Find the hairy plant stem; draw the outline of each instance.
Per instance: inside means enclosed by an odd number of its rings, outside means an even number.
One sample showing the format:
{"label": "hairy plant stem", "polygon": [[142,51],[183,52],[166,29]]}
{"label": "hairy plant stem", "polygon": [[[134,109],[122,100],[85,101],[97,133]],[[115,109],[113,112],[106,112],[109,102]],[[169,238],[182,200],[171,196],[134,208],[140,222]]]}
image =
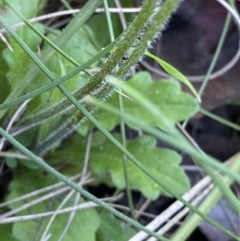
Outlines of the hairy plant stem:
{"label": "hairy plant stem", "polygon": [[[167,0],[163,5],[153,16],[153,12],[149,14],[149,25],[146,29],[146,23],[140,31],[138,31],[139,35],[137,37],[141,37],[140,41],[138,41],[138,44],[131,53],[128,59],[123,63],[119,69],[114,75],[119,78],[125,78],[129,73],[131,67],[135,65],[144,54],[148,46],[150,41],[155,37],[164,26],[165,23],[168,19],[171,14],[176,8],[178,4],[179,0]],[[77,113],[73,119],[72,116],[70,120],[67,124],[65,123],[61,126],[55,131],[54,136],[51,132],[51,138],[47,137],[42,143],[38,145],[37,149],[35,150],[38,155],[42,155],[46,153],[51,147],[55,143],[60,140],[64,136],[68,135],[70,133],[78,126],[82,123],[84,119],[84,115],[81,113]],[[103,101],[107,100],[107,99],[112,93],[114,87],[107,83],[102,90],[94,96],[99,99]],[[83,107],[87,110],[91,112],[96,108],[88,103]],[[127,32],[130,34],[132,32]]]}
{"label": "hairy plant stem", "polygon": [[[102,69],[95,75],[90,80],[86,85],[75,93],[74,96],[79,101],[87,95],[94,91],[96,87],[100,87],[102,82],[107,75],[111,74],[114,69],[121,61],[129,49],[130,49],[144,27],[152,15],[157,4],[160,0],[146,0],[144,3],[140,12],[128,28],[122,35],[122,36],[117,44],[116,50],[112,53],[107,61],[104,65]],[[23,126],[31,125],[33,126],[43,122],[50,118],[52,118],[56,115],[62,113],[72,105],[68,99],[64,99],[60,103],[45,110],[40,113],[30,117],[24,121]],[[138,60],[138,59],[134,61],[133,66]]]}

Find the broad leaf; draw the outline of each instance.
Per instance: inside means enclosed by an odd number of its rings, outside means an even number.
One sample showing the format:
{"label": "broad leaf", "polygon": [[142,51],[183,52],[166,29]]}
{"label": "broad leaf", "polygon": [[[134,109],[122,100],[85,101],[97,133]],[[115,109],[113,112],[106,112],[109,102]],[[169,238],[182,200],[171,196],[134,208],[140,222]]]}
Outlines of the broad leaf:
{"label": "broad leaf", "polygon": [[[194,115],[198,110],[199,106],[196,100],[191,96],[181,91],[180,85],[178,81],[171,79],[163,80],[154,82],[149,74],[145,72],[142,72],[137,74],[129,80],[128,85],[133,87],[145,96],[151,102],[157,107],[168,121],[172,125],[177,122],[188,118]],[[133,101],[123,97],[123,104],[124,112],[131,115],[136,118],[146,122],[152,125],[157,126],[161,128],[163,127],[161,120],[157,119],[153,116],[146,110],[133,100]],[[113,129],[119,122],[119,117],[115,116],[100,110],[94,116],[100,123],[103,127],[109,130]],[[114,94],[108,101],[109,104],[118,108],[118,101],[117,94]],[[92,128],[92,125],[87,121],[79,128],[81,133],[81,128],[86,129],[87,126]],[[137,128],[136,126],[132,126],[129,122],[128,124],[133,128]]]}
{"label": "broad leaf", "polygon": [[[15,170],[13,180],[10,185],[9,192],[7,199],[8,200],[18,197],[30,192],[54,183],[57,181],[53,176],[45,173],[41,170],[32,170],[25,168]],[[75,216],[66,234],[63,239],[64,241],[75,240],[79,237],[85,241],[95,241],[95,231],[98,229],[100,222],[98,215],[93,208],[76,211]],[[12,235],[22,241],[35,239],[39,240],[49,220],[49,217],[31,221],[17,222],[13,224]],[[24,215],[38,213],[42,213],[47,211],[56,210],[65,195],[61,195],[35,205],[27,210],[22,211],[17,215]],[[51,238],[50,240],[57,241],[64,229],[69,219],[69,213],[65,214],[61,214],[56,217],[49,231]],[[13,204],[8,207],[11,208],[15,208],[21,204],[26,203],[26,200]],[[65,206],[72,206],[74,200],[72,198]],[[28,202],[33,199],[28,199],[27,202]]]}
{"label": "broad leaf", "polygon": [[[181,158],[175,151],[164,149],[156,148],[156,139],[153,137],[143,135],[127,143],[127,149],[156,177],[160,180],[164,180],[169,186],[174,188],[176,193],[181,194],[187,190],[189,185],[187,177],[179,165]],[[125,188],[125,182],[123,170],[122,154],[110,141],[106,140],[105,142],[97,146],[92,146],[89,165],[97,176],[103,176],[110,173],[111,177],[111,183],[116,187],[121,189]],[[49,162],[57,160],[60,162],[64,161],[64,160],[81,167],[84,159],[85,148],[86,142],[83,137],[76,135],[63,145],[62,145],[60,149],[47,157]],[[128,163],[128,169],[129,181],[132,189],[140,190],[147,198],[155,199],[162,193],[167,194],[153,180],[144,173],[129,160]],[[121,140],[119,135],[115,135],[117,139]]]}
{"label": "broad leaf", "polygon": [[[156,148],[156,139],[149,136],[141,136],[128,143],[127,148],[152,174],[154,176],[161,180],[165,180],[168,185],[175,188],[176,193],[180,194],[185,192],[188,188],[188,179],[182,170],[179,165],[181,158],[176,152],[166,149],[160,149]],[[125,183],[122,160],[122,153],[114,147],[114,145],[108,141],[103,145],[92,148],[91,157],[91,166],[95,173],[101,176],[110,172],[112,181],[119,189],[125,188]],[[158,185],[130,161],[128,161],[128,168],[129,182],[132,188],[141,191],[147,198],[156,199],[161,193],[165,193]]]}

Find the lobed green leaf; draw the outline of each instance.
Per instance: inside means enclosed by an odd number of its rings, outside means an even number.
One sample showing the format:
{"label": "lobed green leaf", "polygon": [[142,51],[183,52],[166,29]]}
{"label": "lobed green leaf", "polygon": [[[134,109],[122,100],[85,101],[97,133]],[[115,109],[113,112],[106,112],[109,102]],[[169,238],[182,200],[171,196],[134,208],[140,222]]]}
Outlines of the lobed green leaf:
{"label": "lobed green leaf", "polygon": [[[158,108],[171,125],[173,125],[177,122],[187,119],[194,115],[199,109],[198,101],[188,94],[181,91],[180,85],[178,81],[171,79],[163,80],[154,82],[151,77],[147,72],[141,72],[132,77],[127,84],[132,87],[133,87],[147,98],[152,104]],[[160,120],[151,115],[133,99],[132,101],[126,98],[123,99],[124,112],[142,120],[152,125],[164,128]],[[101,124],[105,129],[111,130],[119,123],[119,119],[117,116],[111,115],[101,110],[95,113],[95,117]],[[113,96],[109,98],[108,103],[114,107],[118,108],[118,102],[117,95],[114,94]],[[80,133],[81,129],[85,129],[92,126],[89,122],[85,122],[79,129]],[[137,128],[138,127],[126,122],[133,128]]]}
{"label": "lobed green leaf", "polygon": [[[175,189],[178,194],[182,194],[188,189],[189,185],[187,177],[179,165],[181,158],[175,151],[164,149],[156,148],[156,139],[153,137],[143,135],[127,143],[127,150],[133,154],[152,174],[167,183],[170,187]],[[101,139],[101,144],[92,146],[89,164],[94,173],[100,177],[110,173],[111,177],[111,182],[106,184],[112,184],[116,187],[121,189],[125,188],[125,181],[123,172],[122,157],[122,153],[108,140]],[[131,162],[129,160],[128,165],[128,171],[129,181],[131,188],[142,192],[147,198],[156,199],[161,193],[165,193],[156,183]],[[75,135],[70,142],[66,143],[58,150],[47,158],[49,161],[58,159],[58,161],[62,161],[66,160],[70,163],[80,166],[82,165],[84,157],[85,144],[83,137]],[[120,135],[115,135],[116,138],[120,140]]]}

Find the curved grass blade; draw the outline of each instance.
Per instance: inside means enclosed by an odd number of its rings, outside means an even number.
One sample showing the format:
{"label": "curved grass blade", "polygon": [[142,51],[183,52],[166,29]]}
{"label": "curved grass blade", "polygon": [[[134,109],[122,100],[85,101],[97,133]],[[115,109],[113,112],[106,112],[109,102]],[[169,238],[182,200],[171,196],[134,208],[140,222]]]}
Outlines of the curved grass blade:
{"label": "curved grass blade", "polygon": [[154,55],[149,52],[144,53],[149,57],[150,57],[159,63],[160,66],[169,74],[177,79],[183,83],[188,86],[188,87],[193,93],[196,97],[199,102],[201,103],[201,98],[191,83],[184,75],[171,65],[166,62],[158,57]]}

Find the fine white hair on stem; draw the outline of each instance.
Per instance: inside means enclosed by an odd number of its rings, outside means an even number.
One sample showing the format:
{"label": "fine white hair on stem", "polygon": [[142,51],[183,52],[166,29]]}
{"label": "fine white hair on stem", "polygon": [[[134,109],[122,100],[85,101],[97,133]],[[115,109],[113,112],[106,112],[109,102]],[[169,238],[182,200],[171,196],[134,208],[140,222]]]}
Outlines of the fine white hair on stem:
{"label": "fine white hair on stem", "polygon": [[[82,10],[76,9],[72,9],[70,10],[66,10],[52,13],[36,17],[28,20],[31,24],[32,23],[49,19],[56,17],[62,16],[69,15],[76,13],[77,13]],[[135,13],[140,11],[142,9],[140,8],[109,8],[109,11],[113,13],[118,13],[122,12],[127,13]],[[17,28],[25,25],[25,23],[24,22],[20,22],[12,26],[12,27]],[[105,11],[104,8],[99,8],[94,11],[97,13],[101,13]],[[3,33],[7,31],[4,29],[0,29],[0,33]]]}
{"label": "fine white hair on stem", "polygon": [[[119,0],[114,0],[115,4],[119,10],[118,14],[119,14],[120,19],[123,30],[126,30],[127,28],[127,23],[124,13],[127,13],[125,12],[124,12],[120,2]],[[134,67],[132,67],[131,70],[131,74],[134,75],[135,73],[136,66]]]}
{"label": "fine white hair on stem", "polygon": [[[227,64],[217,71],[213,73],[209,76],[209,79],[215,79],[223,75],[229,71],[237,62],[239,60],[240,54],[240,19],[238,14],[228,3],[223,0],[216,0],[228,11],[229,11],[232,16],[235,23],[239,32],[239,40],[238,49],[234,56],[233,57]],[[163,71],[159,69],[157,69],[148,64],[145,60],[143,63],[142,61],[142,65],[151,71],[161,76],[166,77],[172,77]],[[200,82],[204,80],[205,79],[205,75],[199,75],[197,76],[185,76],[192,82]]]}

